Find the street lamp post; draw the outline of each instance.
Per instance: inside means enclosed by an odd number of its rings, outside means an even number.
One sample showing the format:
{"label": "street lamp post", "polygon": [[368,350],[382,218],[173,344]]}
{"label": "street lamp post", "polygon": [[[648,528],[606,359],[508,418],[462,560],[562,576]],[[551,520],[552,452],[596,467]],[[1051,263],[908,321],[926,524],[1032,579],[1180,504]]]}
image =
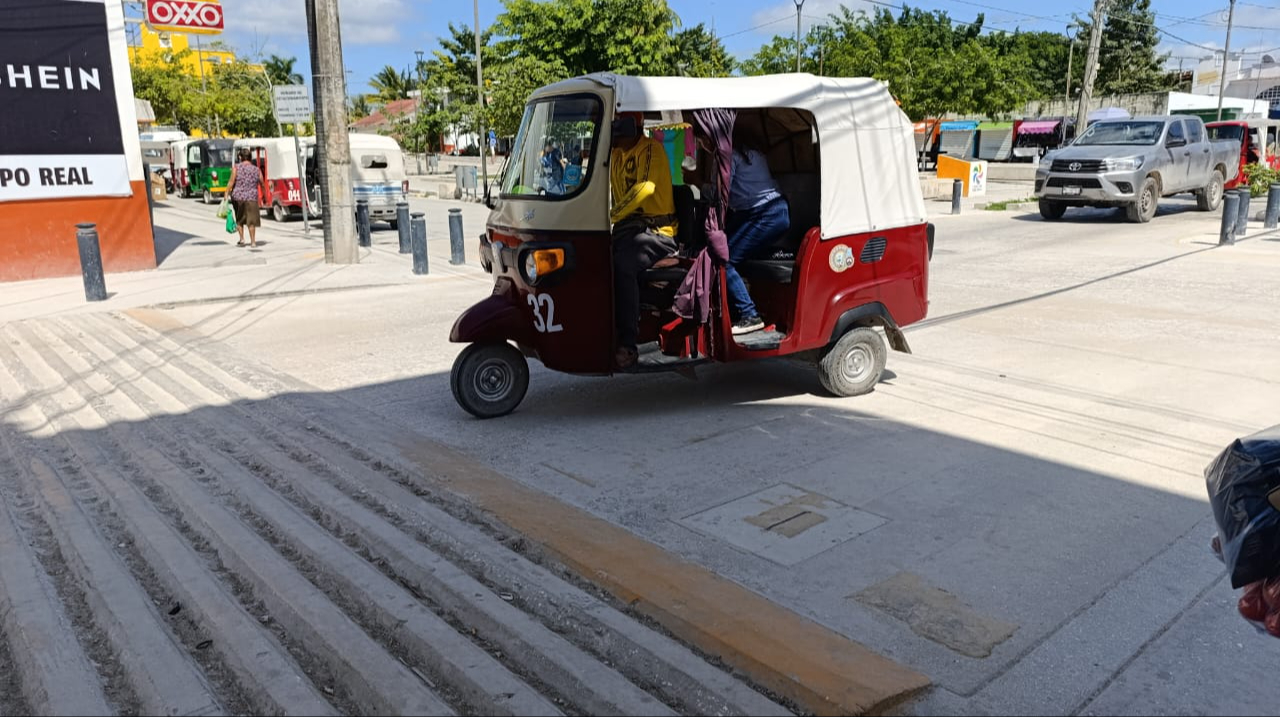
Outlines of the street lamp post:
{"label": "street lamp post", "polygon": [[484,190],[483,194],[487,196],[488,188],[487,160],[485,150],[486,141],[484,115],[483,115],[485,101],[481,57],[481,30],[479,26],[479,0],[473,0],[475,25],[474,29],[476,54],[477,106],[478,119],[477,123],[478,131],[478,145],[482,178]]}
{"label": "street lamp post", "polygon": [[[417,119],[421,122],[421,117],[425,104],[424,100],[423,63],[424,51],[416,49],[415,53],[417,60],[416,69],[418,84]],[[414,133],[417,138],[416,147],[416,152],[421,153],[422,149],[422,139],[420,134]]]}
{"label": "street lamp post", "polygon": [[[1074,50],[1078,36],[1078,27],[1075,35],[1069,35],[1071,41],[1069,53],[1069,61],[1067,70],[1066,83],[1065,103],[1069,104],[1073,65]],[[1068,33],[1073,29],[1074,24],[1068,24],[1067,29]]]}
{"label": "street lamp post", "polygon": [[801,70],[801,57],[802,53],[801,40],[801,12],[805,0],[793,0],[796,8],[796,19],[797,17],[796,34],[797,53],[796,58],[796,71],[798,74]]}

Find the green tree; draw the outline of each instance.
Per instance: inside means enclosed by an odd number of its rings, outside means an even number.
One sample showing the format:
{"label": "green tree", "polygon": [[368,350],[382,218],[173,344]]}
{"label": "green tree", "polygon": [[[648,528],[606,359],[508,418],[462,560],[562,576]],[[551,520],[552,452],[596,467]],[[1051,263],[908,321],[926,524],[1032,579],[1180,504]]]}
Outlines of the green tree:
{"label": "green tree", "polygon": [[[822,71],[829,76],[863,76],[884,80],[907,114],[918,119],[944,116],[948,113],[1001,115],[1011,112],[1037,93],[1028,73],[1020,39],[1015,41],[1004,38],[995,42],[982,34],[983,17],[979,15],[973,23],[954,23],[945,12],[922,10],[906,7],[897,15],[884,8],[869,14],[841,7],[823,27],[815,27],[806,36],[801,66],[804,71]],[[790,38],[779,35],[742,65],[746,74],[789,72],[795,69],[795,42]]]}
{"label": "green tree", "polygon": [[358,94],[350,97],[350,104],[348,113],[349,117],[349,121],[355,121],[367,117],[371,114],[371,109],[369,105],[368,96],[364,94]]}
{"label": "green tree", "polygon": [[522,119],[525,106],[532,92],[541,87],[567,78],[570,74],[559,60],[545,61],[536,57],[520,56],[501,62],[488,77],[489,91],[488,120],[497,135],[507,137],[515,135]]}
{"label": "green tree", "polygon": [[388,64],[374,75],[368,84],[373,88],[378,99],[384,103],[408,98],[410,92],[414,87],[414,83],[411,79],[408,70],[400,71]]}
{"label": "green tree", "polygon": [[736,65],[733,57],[728,53],[719,39],[706,29],[702,23],[693,27],[684,29],[676,33],[673,42],[675,50],[672,59],[671,74],[690,77],[722,77],[731,75]]}
{"label": "green tree", "polygon": [[295,71],[296,57],[281,57],[273,54],[264,61],[263,65],[268,76],[274,85],[299,85],[304,83],[303,77]]}
{"label": "green tree", "polygon": [[1103,30],[1095,96],[1171,90],[1174,85],[1168,72],[1164,68],[1169,55],[1156,52],[1161,38],[1155,26],[1156,15],[1151,8],[1151,0],[1111,0]]}
{"label": "green tree", "polygon": [[190,102],[192,95],[201,92],[200,81],[188,73],[183,64],[192,53],[188,50],[177,53],[167,52],[154,60],[136,63],[130,67],[135,96],[150,102],[156,114],[157,123],[177,126],[188,132],[193,127]]}
{"label": "green tree", "polygon": [[224,133],[241,136],[275,136],[277,126],[272,111],[269,90],[262,72],[257,66],[238,60],[234,62],[216,65],[207,79],[207,91],[200,95],[198,117],[203,122],[221,128]]}
{"label": "green tree", "polygon": [[547,63],[559,59],[571,76],[606,71],[635,75],[668,73],[674,65],[675,46],[672,35],[679,24],[679,19],[664,0],[504,0],[505,11],[499,16],[495,28],[500,56],[507,58],[528,55]]}

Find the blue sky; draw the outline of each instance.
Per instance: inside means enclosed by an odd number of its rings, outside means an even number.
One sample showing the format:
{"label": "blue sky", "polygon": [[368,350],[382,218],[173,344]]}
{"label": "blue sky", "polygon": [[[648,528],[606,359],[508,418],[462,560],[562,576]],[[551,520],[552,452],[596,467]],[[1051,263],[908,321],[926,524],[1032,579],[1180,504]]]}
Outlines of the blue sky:
{"label": "blue sky", "polygon": [[[465,0],[341,0],[345,59],[350,93],[367,91],[367,79],[383,65],[409,66],[414,60],[414,50],[432,51],[450,22],[473,24],[473,4]],[[668,0],[686,27],[702,23],[713,26],[732,54],[746,58],[775,34],[794,34],[795,7],[792,0]],[[276,54],[299,57],[299,71],[309,75],[302,0],[223,0],[229,30],[223,38],[245,55]],[[1063,30],[1074,13],[1088,14],[1091,0],[1030,3],[1025,0],[925,0],[909,3],[914,7],[944,10],[954,19],[969,21],[984,12],[988,29]],[[1228,0],[1153,0],[1158,26],[1166,32],[1163,49],[1194,64],[1193,58],[1209,55],[1210,48],[1221,48],[1225,37]],[[1249,51],[1280,50],[1280,0],[1238,0],[1231,48]],[[803,17],[805,26],[821,22],[842,4],[858,10],[874,7],[865,0],[804,0]],[[501,0],[479,0],[481,25],[489,25],[502,10]]]}

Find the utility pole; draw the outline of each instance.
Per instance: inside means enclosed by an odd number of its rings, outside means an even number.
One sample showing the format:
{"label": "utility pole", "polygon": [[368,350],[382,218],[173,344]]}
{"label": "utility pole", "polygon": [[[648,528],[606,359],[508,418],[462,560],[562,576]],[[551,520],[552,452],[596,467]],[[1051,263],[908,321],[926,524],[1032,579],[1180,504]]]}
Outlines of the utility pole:
{"label": "utility pole", "polygon": [[1098,70],[1098,66],[1103,27],[1108,0],[1095,0],[1092,16],[1092,25],[1084,78],[1077,110],[1076,123],[1076,132],[1080,133],[1084,131],[1089,107]]}
{"label": "utility pole", "polygon": [[798,74],[801,70],[801,58],[802,54],[801,37],[801,11],[805,0],[793,0],[796,8],[796,16],[797,20],[796,33],[797,55],[796,56],[796,71]]}
{"label": "utility pole", "polygon": [[359,260],[356,238],[346,102],[345,74],[342,56],[338,0],[306,0],[307,21],[316,108],[316,147],[324,221],[323,228],[326,264],[356,264]]}
{"label": "utility pole", "polygon": [[1236,0],[1230,0],[1230,5],[1226,37],[1224,48],[1224,52],[1223,65],[1220,78],[1220,85],[1218,97],[1217,118],[1218,122],[1222,120],[1223,106],[1226,85],[1226,81],[1230,59],[1230,44],[1234,15],[1234,9],[1236,5]]}
{"label": "utility pole", "polygon": [[475,26],[474,30],[476,54],[476,76],[478,96],[477,109],[478,142],[483,191],[480,196],[487,196],[488,188],[487,159],[485,149],[487,142],[487,135],[483,115],[485,101],[481,57],[481,33],[479,15],[478,0],[473,0]]}

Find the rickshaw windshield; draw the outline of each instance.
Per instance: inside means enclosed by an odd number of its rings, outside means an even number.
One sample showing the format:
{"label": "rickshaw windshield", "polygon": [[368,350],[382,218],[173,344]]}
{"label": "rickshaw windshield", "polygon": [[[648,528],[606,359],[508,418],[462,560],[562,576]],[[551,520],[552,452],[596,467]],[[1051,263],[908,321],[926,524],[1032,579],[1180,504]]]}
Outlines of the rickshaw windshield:
{"label": "rickshaw windshield", "polygon": [[221,148],[217,147],[210,147],[209,152],[210,166],[219,167],[227,167],[234,164],[233,157],[233,149],[230,147]]}
{"label": "rickshaw windshield", "polygon": [[571,197],[583,189],[589,181],[596,158],[594,154],[604,109],[599,98],[591,95],[574,95],[535,101],[527,106],[514,144],[509,166],[503,179],[502,192],[504,196],[555,199]]}

